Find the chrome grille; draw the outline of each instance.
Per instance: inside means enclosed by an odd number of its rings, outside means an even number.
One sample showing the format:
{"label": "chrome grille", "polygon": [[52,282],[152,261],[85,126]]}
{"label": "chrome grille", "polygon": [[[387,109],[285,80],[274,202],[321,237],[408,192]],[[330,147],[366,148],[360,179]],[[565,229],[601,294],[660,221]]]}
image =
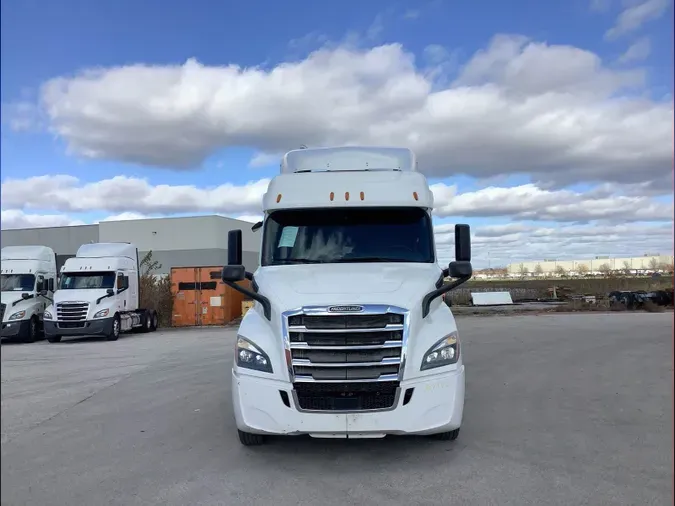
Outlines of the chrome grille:
{"label": "chrome grille", "polygon": [[63,302],[56,304],[57,321],[62,322],[73,322],[86,320],[89,306],[89,302]]}
{"label": "chrome grille", "polygon": [[364,305],[362,314],[329,313],[327,307],[307,307],[283,315],[285,345],[289,374],[294,385],[294,396],[301,410],[338,410],[357,411],[377,409],[391,409],[397,397],[404,364],[407,335],[407,310],[397,307],[378,305]]}

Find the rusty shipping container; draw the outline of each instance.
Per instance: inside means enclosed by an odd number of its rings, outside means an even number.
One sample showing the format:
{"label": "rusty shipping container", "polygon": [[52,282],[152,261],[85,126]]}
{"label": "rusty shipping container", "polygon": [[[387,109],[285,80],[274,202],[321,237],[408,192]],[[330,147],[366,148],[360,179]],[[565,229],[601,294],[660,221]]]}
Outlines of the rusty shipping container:
{"label": "rusty shipping container", "polygon": [[[212,266],[214,267],[175,267],[171,269],[171,275],[172,293],[174,298],[172,320],[172,325],[176,327],[197,326],[223,325],[241,316],[244,295],[229,287],[219,280],[222,267]],[[249,287],[250,283],[247,279],[238,284]]]}

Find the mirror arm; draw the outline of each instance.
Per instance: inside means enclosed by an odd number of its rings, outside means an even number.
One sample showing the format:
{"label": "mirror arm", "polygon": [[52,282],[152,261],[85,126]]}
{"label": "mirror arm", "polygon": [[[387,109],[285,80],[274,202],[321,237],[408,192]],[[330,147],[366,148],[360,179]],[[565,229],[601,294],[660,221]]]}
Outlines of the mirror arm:
{"label": "mirror arm", "polygon": [[253,292],[233,282],[224,280],[223,281],[226,285],[258,302],[262,305],[265,317],[269,321],[271,321],[271,304],[270,300],[266,297],[258,293]]}
{"label": "mirror arm", "polygon": [[424,296],[422,303],[422,317],[425,318],[429,314],[431,302],[435,299],[444,294],[463,284],[469,280],[471,276],[459,278],[446,285],[444,285],[437,289],[431,292]]}

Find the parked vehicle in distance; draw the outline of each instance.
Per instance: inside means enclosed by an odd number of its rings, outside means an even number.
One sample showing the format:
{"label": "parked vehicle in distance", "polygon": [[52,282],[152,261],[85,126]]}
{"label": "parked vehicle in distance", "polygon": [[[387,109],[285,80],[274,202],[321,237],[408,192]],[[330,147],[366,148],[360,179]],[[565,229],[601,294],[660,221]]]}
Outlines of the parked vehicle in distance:
{"label": "parked vehicle in distance", "polygon": [[0,311],[2,324],[1,339],[16,339],[26,342],[33,342],[43,333],[43,316],[46,305],[51,304],[57,273],[55,253],[50,247],[36,245],[32,246],[9,246],[2,248],[0,261],[1,299]]}
{"label": "parked vehicle in distance", "polygon": [[156,330],[158,325],[157,313],[153,310],[140,308],[140,269],[138,251],[135,245],[128,243],[93,243],[82,245],[78,250],[75,257],[67,259],[61,271],[59,284],[54,296],[54,303],[45,310],[44,317],[45,333],[50,344],[58,342],[65,336],[101,335],[108,340],[118,340],[120,333],[134,331],[148,332]]}
{"label": "parked vehicle in distance", "polygon": [[[265,435],[308,435],[321,438],[377,438],[392,434],[435,435],[438,439],[454,440],[459,434],[464,412],[465,372],[455,318],[440,296],[468,280],[472,276],[469,225],[455,226],[455,259],[445,270],[438,265],[432,223],[433,195],[425,177],[417,171],[415,156],[409,149],[344,147],[294,150],[284,156],[280,174],[271,181],[263,200],[264,221],[253,226],[253,230],[262,229],[260,267],[252,274],[242,264],[241,230],[229,232],[228,265],[223,268],[222,281],[256,301],[252,309],[247,311],[238,330],[232,376],[232,399],[239,438],[243,445],[263,444]],[[252,290],[236,284],[243,279],[250,279]],[[444,285],[446,276],[456,279]]]}

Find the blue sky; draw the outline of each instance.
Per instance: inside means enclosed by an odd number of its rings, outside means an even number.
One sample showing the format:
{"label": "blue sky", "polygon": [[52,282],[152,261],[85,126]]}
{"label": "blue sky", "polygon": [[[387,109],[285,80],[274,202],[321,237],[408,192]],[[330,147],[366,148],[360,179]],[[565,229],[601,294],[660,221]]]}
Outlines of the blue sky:
{"label": "blue sky", "polygon": [[[102,2],[64,0],[45,2],[12,0],[2,3],[2,96],[3,112],[1,165],[4,191],[6,182],[59,174],[75,176],[81,184],[94,183],[121,175],[147,180],[150,185],[193,185],[201,189],[228,183],[239,185],[276,175],[277,162],[250,168],[249,161],[269,145],[213,145],[197,168],[182,170],[159,164],[124,162],[112,155],[99,160],[67,149],[72,140],[55,117],[40,109],[44,84],[58,77],[69,79],[88,69],[106,70],[134,65],[180,66],[192,57],[208,68],[235,64],[269,71],[284,63],[299,63],[327,42],[333,48],[350,42],[363,51],[396,43],[413,56],[418,70],[430,64],[433,49],[443,48],[443,78],[434,82],[435,89],[442,89],[461,76],[466,65],[499,34],[522,37],[537,43],[577,48],[596,55],[608,74],[638,69],[643,76],[639,87],[612,90],[597,99],[600,105],[626,96],[672,108],[672,4],[665,0],[570,0],[562,3],[533,0],[454,2],[449,1],[391,2],[379,0],[359,3],[292,1],[285,2],[165,1],[158,0]],[[602,178],[547,181],[532,170],[521,173],[495,170],[494,177],[484,175],[502,161],[497,155],[493,162],[484,162],[477,178],[470,163],[446,174],[432,171],[430,182],[457,186],[457,193],[475,192],[489,186],[505,188],[534,183],[545,189],[575,191],[581,195],[602,183]],[[626,9],[648,2],[664,3],[659,12],[617,38],[606,35]],[[67,214],[72,220],[90,222],[120,213],[94,207],[73,213],[45,205],[18,205],[20,213],[38,215]],[[465,221],[476,227],[513,223],[514,215],[486,211],[485,216],[443,217],[438,223]],[[554,227],[594,223],[593,219],[563,220],[518,217],[518,221],[529,226]],[[12,128],[9,122],[18,103],[30,108],[31,128]],[[649,50],[627,63],[621,58],[631,45],[648,38]],[[641,195],[652,202],[673,203],[669,191]],[[616,198],[635,194],[629,187],[617,186],[613,191]],[[654,183],[651,173],[643,179],[626,176],[626,183]],[[646,164],[655,164],[653,156],[646,162],[635,161],[631,171],[647,170]],[[131,206],[129,213],[154,214]],[[17,209],[16,202],[9,206],[3,202],[3,211]],[[664,223],[662,217],[647,223]],[[616,226],[604,219],[600,225]],[[11,225],[4,219],[3,228]]]}

